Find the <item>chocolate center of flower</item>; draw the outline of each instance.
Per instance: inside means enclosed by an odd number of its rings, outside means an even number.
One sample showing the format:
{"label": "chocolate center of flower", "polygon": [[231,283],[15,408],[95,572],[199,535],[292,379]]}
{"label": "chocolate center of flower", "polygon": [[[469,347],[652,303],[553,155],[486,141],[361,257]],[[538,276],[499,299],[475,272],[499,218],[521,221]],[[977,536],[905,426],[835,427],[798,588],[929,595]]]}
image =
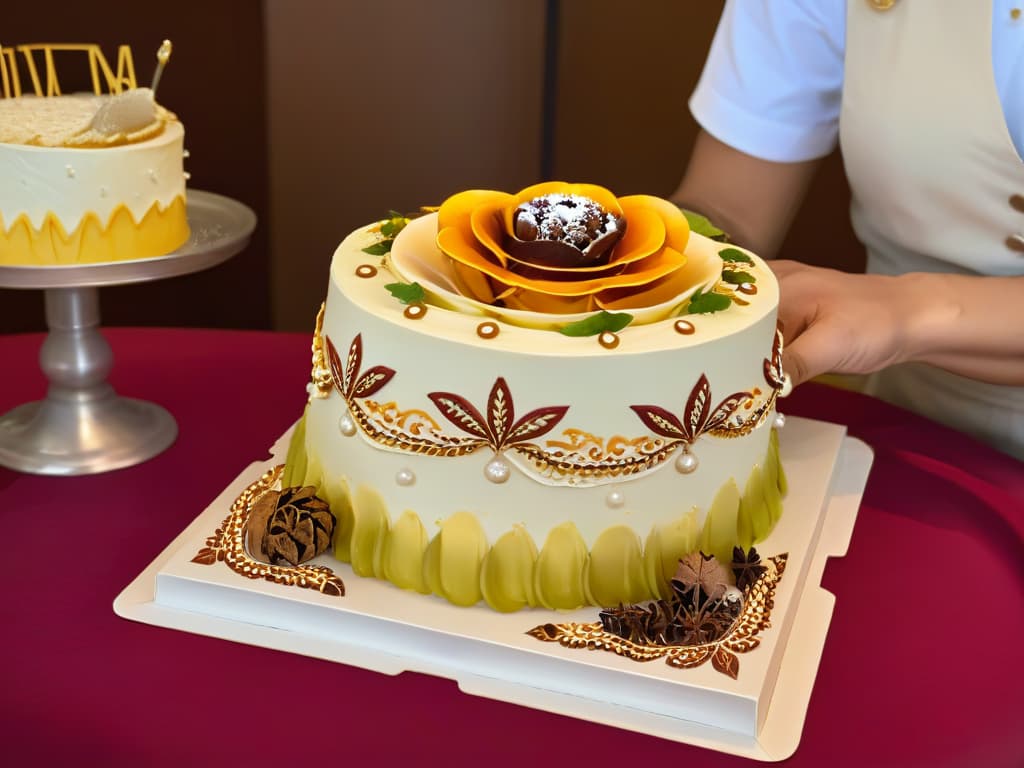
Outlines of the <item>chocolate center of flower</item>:
{"label": "chocolate center of flower", "polygon": [[513,214],[514,237],[506,243],[509,253],[518,259],[540,266],[551,267],[568,267],[597,266],[607,263],[613,247],[623,235],[626,224],[625,219],[611,214],[595,201],[584,196],[567,194],[548,194],[522,203]]}

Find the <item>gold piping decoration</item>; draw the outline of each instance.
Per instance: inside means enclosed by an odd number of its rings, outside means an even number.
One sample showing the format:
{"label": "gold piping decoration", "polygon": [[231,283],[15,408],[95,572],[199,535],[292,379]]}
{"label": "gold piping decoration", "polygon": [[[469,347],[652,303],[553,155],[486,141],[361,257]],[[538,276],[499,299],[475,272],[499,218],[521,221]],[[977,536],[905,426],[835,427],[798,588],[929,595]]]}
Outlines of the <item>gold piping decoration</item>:
{"label": "gold piping decoration", "polygon": [[248,486],[233,503],[229,514],[222,523],[206,541],[206,545],[192,558],[192,562],[204,565],[212,565],[221,561],[234,572],[251,579],[260,579],[288,586],[311,589],[330,596],[344,596],[345,590],[343,582],[331,569],[324,566],[301,565],[293,567],[272,565],[253,559],[245,549],[245,525],[256,502],[279,481],[284,469],[283,463],[266,472],[256,481]]}
{"label": "gold piping decoration", "polygon": [[[489,423],[467,402],[454,393],[431,393],[427,396],[450,422],[468,432],[469,436],[448,435],[422,409],[406,409],[393,402],[383,404],[367,399],[395,376],[395,370],[379,365],[362,372],[362,334],[352,339],[344,364],[330,339],[323,335],[324,305],[320,305],[313,342],[312,397],[327,398],[334,387],[340,393],[354,422],[369,440],[386,449],[435,456],[463,456],[488,447],[496,454],[507,452],[518,455],[540,478],[566,485],[606,482],[651,471],[666,463],[677,450],[687,451],[703,434],[727,439],[746,436],[766,422],[785,383],[782,361],[783,337],[777,327],[770,358],[764,360],[763,371],[770,390],[763,394],[760,389],[733,393],[712,408],[710,384],[702,374],[691,392],[682,418],[657,405],[631,405],[642,422],[654,433],[637,437],[613,436],[605,440],[581,429],[564,429],[561,440],[548,438],[543,446],[529,440],[548,432],[563,417],[569,406],[546,407],[532,412],[515,424]],[[511,407],[512,395],[503,378],[497,378],[491,396],[499,398],[483,412],[507,414],[505,403]]]}
{"label": "gold piping decoration", "polygon": [[662,659],[670,666],[682,669],[698,667],[710,660],[716,670],[734,679],[738,678],[739,668],[738,654],[749,652],[761,645],[760,633],[771,626],[770,620],[777,586],[785,570],[788,554],[782,554],[765,561],[771,565],[759,578],[744,591],[744,606],[738,618],[725,635],[715,642],[697,645],[642,645],[606,631],[600,622],[583,623],[545,624],[529,629],[526,634],[545,642],[556,642],[566,648],[606,651],[640,662]]}
{"label": "gold piping decoration", "polygon": [[327,363],[323,345],[322,328],[325,310],[325,302],[321,304],[316,319],[315,330],[312,342],[312,349],[311,396],[320,399],[326,399],[330,394],[333,386],[333,382],[330,369]]}

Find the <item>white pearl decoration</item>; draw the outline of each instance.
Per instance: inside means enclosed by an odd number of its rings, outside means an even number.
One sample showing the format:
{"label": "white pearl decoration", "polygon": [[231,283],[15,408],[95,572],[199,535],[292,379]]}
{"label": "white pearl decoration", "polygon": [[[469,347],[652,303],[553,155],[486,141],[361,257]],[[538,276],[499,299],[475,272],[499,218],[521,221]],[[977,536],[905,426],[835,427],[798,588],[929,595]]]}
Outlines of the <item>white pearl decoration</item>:
{"label": "white pearl decoration", "polygon": [[677,471],[683,474],[690,474],[696,470],[699,462],[696,456],[686,450],[676,459],[675,466]]}
{"label": "white pearl decoration", "polygon": [[508,480],[511,471],[509,465],[501,459],[496,457],[485,466],[484,470],[484,474],[487,480],[498,485],[504,483]]}
{"label": "white pearl decoration", "polygon": [[414,472],[411,469],[403,468],[396,473],[395,480],[398,485],[405,487],[411,486],[415,483],[416,479]]}
{"label": "white pearl decoration", "polygon": [[356,425],[348,411],[341,416],[339,420],[339,428],[343,435],[351,437],[356,434]]}
{"label": "white pearl decoration", "polygon": [[621,508],[625,503],[625,497],[622,491],[618,490],[614,490],[608,493],[606,500],[607,507],[614,509]]}
{"label": "white pearl decoration", "polygon": [[782,429],[785,425],[786,421],[786,417],[781,413],[776,412],[773,422],[773,427],[777,429]]}

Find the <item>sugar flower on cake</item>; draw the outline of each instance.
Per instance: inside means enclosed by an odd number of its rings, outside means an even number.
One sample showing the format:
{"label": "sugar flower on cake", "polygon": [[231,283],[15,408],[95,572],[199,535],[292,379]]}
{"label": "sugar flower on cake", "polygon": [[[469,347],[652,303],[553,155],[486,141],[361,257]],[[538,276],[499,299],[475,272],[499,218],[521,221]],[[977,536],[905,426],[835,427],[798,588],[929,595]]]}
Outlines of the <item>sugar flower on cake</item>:
{"label": "sugar flower on cake", "polygon": [[672,315],[693,292],[718,280],[722,261],[688,248],[692,235],[685,215],[672,202],[648,195],[617,196],[599,185],[547,182],[529,187],[515,194],[491,190],[471,190],[448,197],[437,211],[436,247],[443,258],[426,266],[414,263],[401,251],[393,253],[396,270],[407,278],[420,281],[442,302],[511,319],[528,315],[554,316],[566,323],[592,312],[630,312],[638,323],[652,322]]}

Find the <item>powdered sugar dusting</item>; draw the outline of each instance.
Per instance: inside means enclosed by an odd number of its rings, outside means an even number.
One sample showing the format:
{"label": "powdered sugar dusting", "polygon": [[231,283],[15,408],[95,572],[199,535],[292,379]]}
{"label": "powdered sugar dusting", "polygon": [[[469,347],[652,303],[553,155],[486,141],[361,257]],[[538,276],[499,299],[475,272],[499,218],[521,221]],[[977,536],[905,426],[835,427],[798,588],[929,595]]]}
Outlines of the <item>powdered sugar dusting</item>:
{"label": "powdered sugar dusting", "polygon": [[584,196],[560,193],[553,193],[532,199],[518,207],[515,216],[516,235],[523,240],[542,240],[563,242],[583,250],[599,237],[617,231],[618,225],[615,217],[606,211],[595,201]]}

